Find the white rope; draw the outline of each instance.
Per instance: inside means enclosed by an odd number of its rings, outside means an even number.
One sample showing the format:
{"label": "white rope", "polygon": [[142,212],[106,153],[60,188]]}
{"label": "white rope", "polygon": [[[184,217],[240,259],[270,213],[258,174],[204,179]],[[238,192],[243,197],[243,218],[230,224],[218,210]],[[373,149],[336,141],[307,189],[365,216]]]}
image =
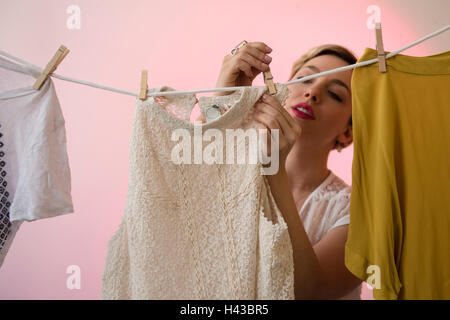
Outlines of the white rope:
{"label": "white rope", "polygon": [[[361,62],[355,64],[342,67],[323,72],[314,74],[309,76],[303,77],[299,79],[287,82],[284,84],[291,84],[306,81],[317,77],[331,74],[335,73],[340,72],[358,67],[369,65],[378,62],[377,58],[372,59]],[[436,36],[441,33],[450,29],[450,24],[434,32],[419,39],[408,45],[390,53],[386,55],[386,59],[390,58],[395,55],[405,50],[431,38]]]}
{"label": "white rope", "polygon": [[[352,69],[372,64],[378,62],[377,58],[373,59],[346,66],[319,73],[304,77],[284,83],[282,84],[286,85],[303,82],[311,79]],[[245,88],[261,88],[267,86],[238,86],[236,87],[215,88],[207,89],[202,89],[182,91],[169,91],[149,93],[148,96],[163,96],[185,94],[191,94],[205,92],[218,92],[233,91]],[[51,72],[50,76],[67,81],[81,84],[97,88],[138,97],[139,94],[94,83],[67,77],[52,73]],[[403,51],[440,34],[450,29],[450,24],[440,29],[415,41],[408,45],[390,53],[386,57],[386,59],[390,58]],[[34,69],[40,73],[43,69],[28,62],[9,54],[2,50],[0,50],[0,54],[24,65],[26,65]]]}

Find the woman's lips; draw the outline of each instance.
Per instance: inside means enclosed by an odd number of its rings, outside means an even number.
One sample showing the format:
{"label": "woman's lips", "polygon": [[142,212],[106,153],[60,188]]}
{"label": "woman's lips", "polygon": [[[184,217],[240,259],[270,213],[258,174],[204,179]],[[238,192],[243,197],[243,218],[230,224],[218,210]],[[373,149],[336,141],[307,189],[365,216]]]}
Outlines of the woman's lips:
{"label": "woman's lips", "polygon": [[308,104],[304,103],[300,103],[290,108],[297,117],[307,120],[315,120],[314,112],[313,110]]}

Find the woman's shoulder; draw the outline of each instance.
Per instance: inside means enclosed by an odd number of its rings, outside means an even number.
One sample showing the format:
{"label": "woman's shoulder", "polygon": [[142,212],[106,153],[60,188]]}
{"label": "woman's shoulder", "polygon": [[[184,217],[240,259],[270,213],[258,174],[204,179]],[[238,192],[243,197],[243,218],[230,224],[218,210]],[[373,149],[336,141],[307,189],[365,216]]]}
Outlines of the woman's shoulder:
{"label": "woman's shoulder", "polygon": [[322,208],[322,217],[327,223],[327,229],[329,229],[333,226],[335,226],[349,223],[351,187],[339,177],[332,172],[331,171],[328,177],[320,187],[318,191],[311,200],[315,204],[311,207]]}
{"label": "woman's shoulder", "polygon": [[350,199],[351,187],[331,171],[330,174],[314,192],[304,206],[300,212],[300,216],[308,235],[313,244],[317,243],[328,231],[335,227],[342,225],[349,224]]}
{"label": "woman's shoulder", "polygon": [[337,176],[334,172],[330,171],[329,175],[319,187],[318,191],[314,195],[315,201],[330,201],[332,200],[337,201],[341,201],[345,202],[350,200],[351,186],[347,184],[344,180]]}

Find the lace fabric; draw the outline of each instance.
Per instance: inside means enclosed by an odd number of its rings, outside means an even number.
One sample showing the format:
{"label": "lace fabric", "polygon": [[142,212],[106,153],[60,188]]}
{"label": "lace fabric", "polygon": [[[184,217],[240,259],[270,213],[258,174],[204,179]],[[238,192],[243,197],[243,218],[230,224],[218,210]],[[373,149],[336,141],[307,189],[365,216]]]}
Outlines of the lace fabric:
{"label": "lace fabric", "polygon": [[[332,171],[329,176],[324,181],[317,189],[311,197],[315,199],[320,199],[325,197],[329,198],[337,195],[335,194],[341,193],[340,197],[344,197],[349,200],[350,192],[349,187],[343,180],[337,177]],[[343,194],[342,190],[349,191],[344,193]]]}
{"label": "lace fabric", "polygon": [[309,196],[298,213],[303,223],[313,245],[317,243],[327,232],[337,225],[335,224],[345,217],[349,218],[349,201],[351,192],[351,188],[341,179],[332,172],[326,178]]}
{"label": "lace fabric", "polygon": [[[176,164],[171,161],[171,151],[176,143],[170,139],[174,129],[184,129],[192,133],[195,125],[189,122],[190,114],[197,101],[202,112],[213,104],[231,107],[219,118],[200,126],[204,130],[213,128],[223,131],[232,128],[256,127],[256,121],[248,121],[247,116],[249,110],[267,89],[263,88],[245,88],[230,95],[196,99],[195,95],[151,97],[145,101],[136,100],[135,114],[130,149],[130,174],[126,209],[119,228],[109,242],[103,277],[102,299],[293,299],[293,253],[287,227],[271,193],[269,184],[261,172],[261,164]],[[287,86],[276,84],[278,93],[274,96],[283,105],[288,93]],[[172,91],[170,87],[161,87],[150,91]],[[250,147],[246,139],[246,150]]]}

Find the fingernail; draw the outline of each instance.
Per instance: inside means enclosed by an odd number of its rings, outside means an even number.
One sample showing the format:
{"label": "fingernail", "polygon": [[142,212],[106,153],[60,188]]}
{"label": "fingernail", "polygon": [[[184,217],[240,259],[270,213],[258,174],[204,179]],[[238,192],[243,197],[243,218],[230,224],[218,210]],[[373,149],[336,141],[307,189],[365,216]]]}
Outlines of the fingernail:
{"label": "fingernail", "polygon": [[265,54],[264,60],[268,63],[272,61],[272,58],[270,56],[266,55]]}
{"label": "fingernail", "polygon": [[268,96],[267,94],[263,94],[262,98],[265,100],[269,97]]}
{"label": "fingernail", "polygon": [[269,53],[273,51],[272,50],[270,47],[267,47],[267,50]]}

